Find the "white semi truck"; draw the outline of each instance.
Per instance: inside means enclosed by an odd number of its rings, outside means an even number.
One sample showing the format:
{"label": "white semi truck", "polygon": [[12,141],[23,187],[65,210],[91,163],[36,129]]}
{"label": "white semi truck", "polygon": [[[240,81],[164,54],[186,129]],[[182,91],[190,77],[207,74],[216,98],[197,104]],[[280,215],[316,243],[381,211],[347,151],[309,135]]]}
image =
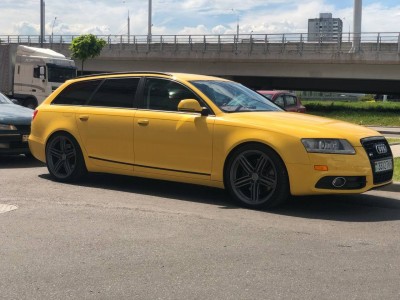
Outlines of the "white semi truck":
{"label": "white semi truck", "polygon": [[25,107],[35,108],[59,86],[68,79],[76,77],[77,71],[74,61],[65,57],[64,55],[50,49],[30,47],[21,45],[7,44],[0,46],[0,92],[16,100]]}

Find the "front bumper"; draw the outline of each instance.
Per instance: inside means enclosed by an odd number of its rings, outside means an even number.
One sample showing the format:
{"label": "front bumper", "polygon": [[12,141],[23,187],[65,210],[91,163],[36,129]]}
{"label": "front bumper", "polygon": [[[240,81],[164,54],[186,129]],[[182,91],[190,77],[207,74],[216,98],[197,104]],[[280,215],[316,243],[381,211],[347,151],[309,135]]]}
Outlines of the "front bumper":
{"label": "front bumper", "polygon": [[25,154],[30,153],[28,142],[28,137],[30,132],[30,128],[26,127],[21,130],[20,129],[16,130],[0,130],[0,154]]}
{"label": "front bumper", "polygon": [[[387,142],[383,137],[374,137],[361,140],[361,146],[355,147],[356,151],[356,155],[339,155],[327,154],[309,153],[310,164],[289,164],[287,167],[289,175],[291,191],[292,195],[340,194],[349,194],[362,193],[375,188],[386,185],[392,182],[393,172],[393,157]],[[382,170],[380,162],[385,162],[392,165],[392,169]],[[314,166],[326,166],[327,170],[320,171]]]}

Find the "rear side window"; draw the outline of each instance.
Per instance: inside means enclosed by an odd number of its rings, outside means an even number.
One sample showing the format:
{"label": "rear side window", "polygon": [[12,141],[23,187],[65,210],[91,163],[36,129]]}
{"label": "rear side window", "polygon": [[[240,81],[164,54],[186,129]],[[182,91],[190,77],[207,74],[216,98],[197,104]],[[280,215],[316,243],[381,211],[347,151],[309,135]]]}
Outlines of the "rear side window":
{"label": "rear side window", "polygon": [[117,107],[132,108],[135,95],[139,84],[140,78],[117,78],[113,79],[109,79],[105,80],[98,90],[95,93],[87,105],[94,106],[113,107]]}
{"label": "rear side window", "polygon": [[89,99],[98,86],[103,80],[92,80],[88,81],[77,82],[70,85],[65,88],[52,102],[52,104],[75,105],[84,105]]}

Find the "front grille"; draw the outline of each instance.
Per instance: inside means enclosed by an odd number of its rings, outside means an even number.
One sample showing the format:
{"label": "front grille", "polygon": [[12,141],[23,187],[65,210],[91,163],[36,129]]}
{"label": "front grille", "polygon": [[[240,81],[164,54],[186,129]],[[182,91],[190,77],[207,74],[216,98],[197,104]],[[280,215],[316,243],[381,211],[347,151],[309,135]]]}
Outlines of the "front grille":
{"label": "front grille", "polygon": [[393,169],[387,171],[377,172],[375,169],[375,163],[382,160],[387,159],[391,159],[393,164],[393,156],[389,145],[385,138],[381,137],[372,137],[370,138],[361,139],[361,143],[366,152],[371,164],[371,166],[373,173],[373,183],[376,184],[387,182],[391,180],[393,176]]}

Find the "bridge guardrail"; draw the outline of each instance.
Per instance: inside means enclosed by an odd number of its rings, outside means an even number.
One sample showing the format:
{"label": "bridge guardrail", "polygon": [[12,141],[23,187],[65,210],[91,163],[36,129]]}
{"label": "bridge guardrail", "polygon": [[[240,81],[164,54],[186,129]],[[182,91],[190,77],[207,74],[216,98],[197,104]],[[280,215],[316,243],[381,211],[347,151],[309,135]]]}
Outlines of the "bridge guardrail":
{"label": "bridge guardrail", "polygon": [[[146,46],[147,51],[162,51],[167,48],[163,47],[172,45],[176,48],[180,45],[189,45],[191,50],[193,45],[203,45],[203,51],[236,51],[245,47],[251,51],[254,45],[258,45],[262,44],[265,52],[282,52],[287,51],[310,52],[348,52],[355,40],[359,41],[361,49],[380,52],[395,52],[400,53],[400,33],[396,32],[365,32],[358,36],[354,33],[348,32],[344,32],[339,36],[327,36],[322,34],[293,33],[271,34],[248,34],[192,35],[153,35],[150,37],[146,35],[97,35],[97,37],[103,39],[110,45],[121,44],[121,45]],[[41,40],[40,35],[0,35],[0,44],[20,44],[35,45],[40,44]],[[61,45],[68,44],[79,35],[46,35],[43,42],[48,47],[57,44]],[[229,45],[233,47],[224,47],[224,45]]]}

